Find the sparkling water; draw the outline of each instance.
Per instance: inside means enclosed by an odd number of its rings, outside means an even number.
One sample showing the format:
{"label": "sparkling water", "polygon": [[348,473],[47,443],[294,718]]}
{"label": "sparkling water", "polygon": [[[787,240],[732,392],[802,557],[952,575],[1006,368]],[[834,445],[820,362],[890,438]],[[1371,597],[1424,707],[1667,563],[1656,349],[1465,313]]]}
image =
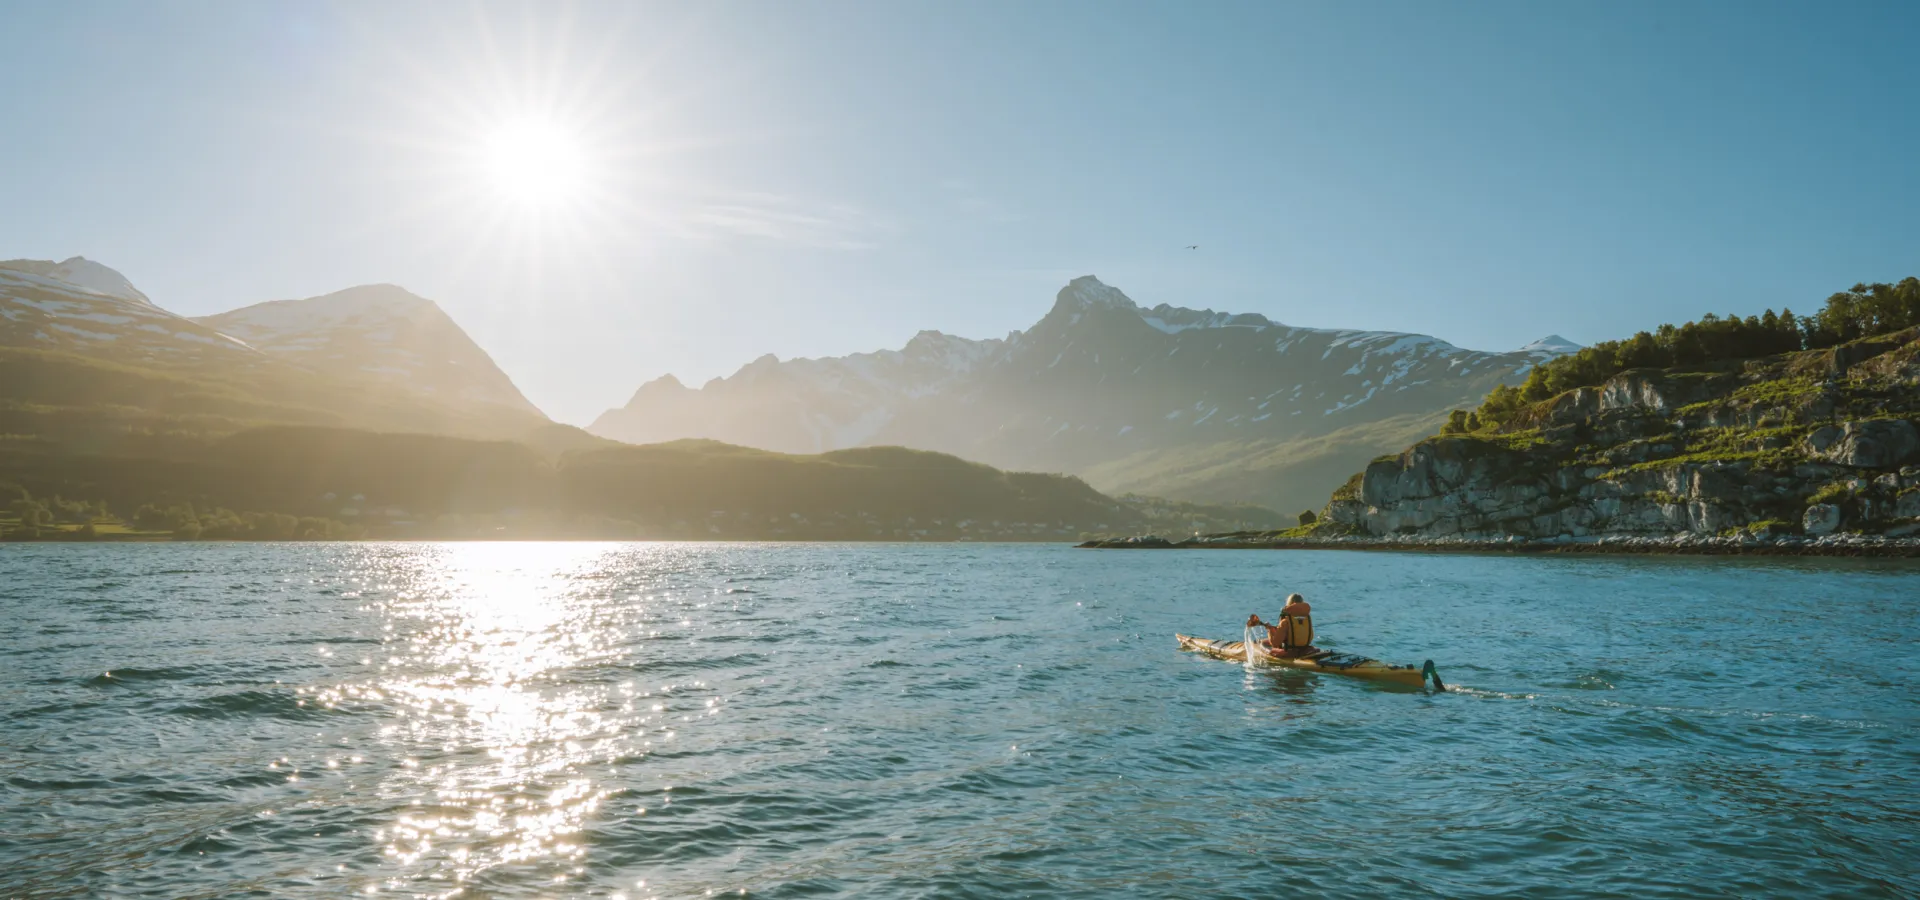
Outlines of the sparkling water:
{"label": "sparkling water", "polygon": [[[1360,896],[1912,897],[1920,890],[1920,701],[1915,695],[1920,569],[1902,562],[1290,552],[1105,552],[1025,545],[471,544],[0,545],[0,897],[108,897],[973,897]],[[1434,693],[1270,666],[1250,670],[1175,649],[1175,631],[1219,638],[1296,590],[1315,606],[1320,646],[1409,664],[1432,657],[1455,692]]]}

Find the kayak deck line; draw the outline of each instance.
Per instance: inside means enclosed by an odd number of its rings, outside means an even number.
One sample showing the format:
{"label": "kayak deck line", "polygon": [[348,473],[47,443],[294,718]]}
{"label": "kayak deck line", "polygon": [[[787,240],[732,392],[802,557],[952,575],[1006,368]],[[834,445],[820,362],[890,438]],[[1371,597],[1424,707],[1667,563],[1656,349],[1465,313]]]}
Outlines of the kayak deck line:
{"label": "kayak deck line", "polygon": [[1307,656],[1295,657],[1280,656],[1263,645],[1241,641],[1219,641],[1180,634],[1175,634],[1181,650],[1200,653],[1224,660],[1246,662],[1250,647],[1254,663],[1366,678],[1416,687],[1423,687],[1430,676],[1437,690],[1447,690],[1430,659],[1423,666],[1395,665],[1355,654],[1321,651]]}

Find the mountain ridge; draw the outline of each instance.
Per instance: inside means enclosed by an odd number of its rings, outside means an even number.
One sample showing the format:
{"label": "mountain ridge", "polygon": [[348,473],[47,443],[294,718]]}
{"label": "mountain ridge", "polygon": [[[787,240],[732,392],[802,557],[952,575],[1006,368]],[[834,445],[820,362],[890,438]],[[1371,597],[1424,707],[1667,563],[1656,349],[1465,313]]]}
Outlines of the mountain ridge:
{"label": "mountain ridge", "polygon": [[[180,316],[156,305],[121,273],[82,256],[63,261],[17,260],[0,261],[0,365],[10,374],[0,395],[7,433],[99,445],[173,434],[218,434],[267,423],[366,427],[488,437],[515,436],[552,424],[436,304],[391,285],[364,286],[309,300],[262,304],[199,319]],[[391,326],[385,342],[366,340],[369,328]]]}
{"label": "mountain ridge", "polygon": [[490,404],[543,416],[497,365],[437,303],[393,284],[359,285],[311,298],[268,301],[194,320],[297,364],[355,378],[368,377],[421,394],[460,403]]}
{"label": "mountain ridge", "polygon": [[[1036,324],[1002,338],[972,339],[922,331],[900,349],[786,362],[768,355],[697,388],[642,387],[625,406],[603,412],[587,430],[606,437],[638,443],[697,436],[785,452],[824,452],[851,446],[893,444],[955,454],[1002,467],[1086,474],[1127,455],[1205,447],[1227,441],[1291,442],[1408,414],[1438,416],[1564,352],[1546,338],[1521,350],[1499,353],[1463,349],[1425,334],[1289,327],[1259,315],[1160,305],[1144,309],[1119,289],[1088,275],[1070,280]],[[1210,502],[1324,497],[1328,484],[1246,498],[1200,488],[1185,498]],[[1119,481],[1096,485],[1105,490],[1155,491],[1156,483]],[[1389,449],[1363,441],[1356,463]]]}

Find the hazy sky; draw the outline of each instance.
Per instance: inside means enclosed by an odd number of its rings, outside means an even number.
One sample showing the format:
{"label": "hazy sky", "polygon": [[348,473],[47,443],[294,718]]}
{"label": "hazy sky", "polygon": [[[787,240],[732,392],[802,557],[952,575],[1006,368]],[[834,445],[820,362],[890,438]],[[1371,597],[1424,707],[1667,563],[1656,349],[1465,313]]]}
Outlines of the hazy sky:
{"label": "hazy sky", "polygon": [[[1911,63],[1920,4],[1624,3],[817,2],[482,5],[443,3],[0,3],[0,258],[89,256],[119,269],[162,306],[190,316],[370,282],[395,282],[436,300],[554,417],[581,424],[662,372],[696,383],[770,352],[789,358],[897,347],[922,327],[980,338],[1031,325],[1067,278],[1094,273],[1142,302],[1259,312],[1290,324],[1421,331],[1476,349],[1506,349],[1551,332],[1587,343],[1704,312],[1812,309],[1833,289],[1920,272],[1920,80]],[[508,200],[475,157],[508,122],[540,121],[571,144],[578,192],[566,201]]]}

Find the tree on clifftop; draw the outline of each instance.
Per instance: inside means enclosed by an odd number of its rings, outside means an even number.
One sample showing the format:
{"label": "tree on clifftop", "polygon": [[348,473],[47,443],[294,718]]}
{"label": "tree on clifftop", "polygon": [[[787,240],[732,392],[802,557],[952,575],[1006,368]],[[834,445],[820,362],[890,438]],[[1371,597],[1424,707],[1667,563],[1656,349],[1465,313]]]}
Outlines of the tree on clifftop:
{"label": "tree on clifftop", "polygon": [[1626,339],[1598,343],[1534,367],[1520,387],[1496,386],[1476,412],[1478,422],[1472,424],[1457,410],[1449,419],[1441,433],[1458,433],[1503,425],[1521,408],[1577,388],[1597,386],[1618,373],[1637,368],[1669,368],[1757,358],[1808,349],[1824,348],[1871,335],[1920,326],[1920,278],[1909,277],[1896,284],[1859,284],[1829,297],[1824,308],[1812,317],[1797,317],[1790,309],[1751,316],[1705,314],[1697,320],[1679,325],[1664,324],[1651,332],[1641,331]]}

